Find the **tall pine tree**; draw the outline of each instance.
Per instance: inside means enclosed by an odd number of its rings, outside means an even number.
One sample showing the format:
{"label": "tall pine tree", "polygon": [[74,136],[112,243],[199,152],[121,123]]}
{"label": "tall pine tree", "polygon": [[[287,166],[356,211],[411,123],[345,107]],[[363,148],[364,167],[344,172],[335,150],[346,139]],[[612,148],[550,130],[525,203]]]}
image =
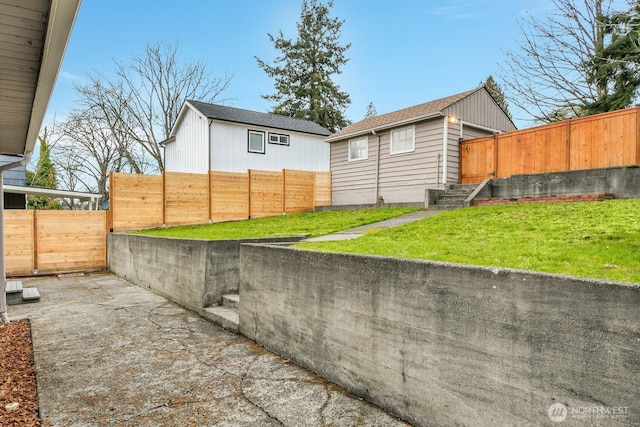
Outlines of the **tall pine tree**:
{"label": "tall pine tree", "polygon": [[[28,186],[51,189],[57,189],[57,179],[55,167],[50,157],[50,149],[47,143],[46,137],[39,137],[40,145],[40,152],[38,161],[36,166],[35,171],[26,170],[26,182]],[[60,203],[56,200],[46,196],[36,196],[30,195],[27,197],[29,209],[62,209]]]}
{"label": "tall pine tree", "polygon": [[365,118],[368,118],[377,116],[377,111],[373,103],[374,102],[370,102],[367,107],[367,112],[366,110]]}
{"label": "tall pine tree", "polygon": [[485,82],[480,84],[480,86],[484,86],[497,103],[507,115],[512,120],[512,116],[509,110],[509,106],[507,101],[505,95],[500,86],[495,80],[492,75],[489,75]]}
{"label": "tall pine tree", "polygon": [[585,64],[588,82],[605,88],[598,98],[592,102],[586,104],[583,108],[585,115],[594,114],[626,108],[632,105],[640,89],[640,1],[635,1],[627,12],[614,13],[609,15],[598,15],[598,21],[602,28],[603,36],[608,38],[609,42],[598,47],[590,61]]}
{"label": "tall pine tree", "polygon": [[271,65],[256,57],[256,61],[269,77],[274,78],[275,94],[261,96],[265,99],[274,103],[272,113],[311,120],[334,132],[351,123],[344,117],[344,111],[351,102],[349,95],[341,90],[332,79],[333,75],[341,73],[341,67],[349,61],[345,54],[351,44],[342,45],[340,41],[341,27],[345,22],[330,16],[330,9],[334,6],[331,0],[326,5],[314,0],[303,0],[300,20],[297,24],[298,35],[295,41],[285,38],[281,30],[277,38],[268,33],[269,38],[280,54]]}

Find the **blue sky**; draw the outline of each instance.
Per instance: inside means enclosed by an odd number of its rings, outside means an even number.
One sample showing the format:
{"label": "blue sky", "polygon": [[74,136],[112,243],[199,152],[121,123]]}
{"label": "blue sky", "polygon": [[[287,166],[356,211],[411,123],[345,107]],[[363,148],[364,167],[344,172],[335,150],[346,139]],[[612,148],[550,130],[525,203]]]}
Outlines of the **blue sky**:
{"label": "blue sky", "polygon": [[[515,49],[520,34],[517,19],[527,13],[546,15],[551,4],[550,0],[516,0],[505,2],[490,0],[399,0],[394,2],[373,0],[335,0],[332,15],[345,21],[342,28],[342,42],[353,44],[347,54],[350,60],[335,80],[351,97],[352,103],[345,113],[350,120],[357,121],[364,117],[368,103],[373,102],[379,115],[474,88],[490,74],[497,75],[506,49]],[[187,2],[160,0],[83,0],[48,110],[46,124],[54,117],[61,120],[74,106],[73,82],[83,82],[88,73],[101,72],[108,76],[114,68],[114,60],[127,63],[131,57],[142,54],[147,43],[165,42],[178,44],[178,57],[185,61],[204,60],[211,75],[234,74],[231,86],[222,96],[230,99],[226,105],[258,111],[268,111],[271,105],[259,96],[273,93],[273,81],[257,66],[254,55],[270,63],[277,55],[266,33],[276,34],[281,30],[287,38],[296,38],[296,22],[300,14],[301,0],[194,0]]]}

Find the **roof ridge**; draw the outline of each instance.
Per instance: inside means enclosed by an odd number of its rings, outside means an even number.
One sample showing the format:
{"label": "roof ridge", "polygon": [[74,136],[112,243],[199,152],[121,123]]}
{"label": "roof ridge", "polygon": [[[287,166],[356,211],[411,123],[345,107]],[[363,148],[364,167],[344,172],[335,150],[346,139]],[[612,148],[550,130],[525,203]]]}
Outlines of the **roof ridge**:
{"label": "roof ridge", "polygon": [[423,116],[440,112],[483,88],[479,87],[473,89],[411,106],[379,115],[367,118],[352,124],[330,135],[328,139],[332,139],[337,136],[348,135],[375,128],[380,126],[384,126]]}

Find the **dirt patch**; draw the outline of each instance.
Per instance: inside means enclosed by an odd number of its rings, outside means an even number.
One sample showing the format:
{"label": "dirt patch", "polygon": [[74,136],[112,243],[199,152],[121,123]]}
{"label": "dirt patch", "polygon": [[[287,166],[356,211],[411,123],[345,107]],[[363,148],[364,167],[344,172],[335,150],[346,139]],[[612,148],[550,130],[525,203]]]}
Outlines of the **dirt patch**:
{"label": "dirt patch", "polygon": [[0,325],[0,426],[41,426],[38,410],[38,397],[36,383],[36,372],[34,362],[30,326],[29,321],[23,320]]}

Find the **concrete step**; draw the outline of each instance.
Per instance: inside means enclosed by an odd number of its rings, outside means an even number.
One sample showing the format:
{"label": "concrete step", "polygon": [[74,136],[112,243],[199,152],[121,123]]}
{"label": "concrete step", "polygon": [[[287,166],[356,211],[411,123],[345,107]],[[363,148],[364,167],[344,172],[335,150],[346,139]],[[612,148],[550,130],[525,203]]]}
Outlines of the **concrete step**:
{"label": "concrete step", "polygon": [[19,293],[21,293],[23,290],[22,282],[18,280],[13,280],[11,281],[7,281],[6,284],[6,294]]}
{"label": "concrete step", "polygon": [[221,327],[234,333],[239,333],[239,310],[223,306],[212,306],[204,309],[202,315],[204,318]]}
{"label": "concrete step", "polygon": [[40,295],[37,289],[33,287],[27,288],[23,288],[21,281],[13,280],[15,281],[7,281],[6,290],[6,301],[7,305],[15,305],[34,302],[38,302],[40,299]]}
{"label": "concrete step", "polygon": [[432,211],[446,211],[460,209],[464,207],[463,205],[444,205],[436,204],[438,205],[433,205],[429,206],[429,210]]}
{"label": "concrete step", "polygon": [[222,300],[222,305],[236,310],[239,310],[239,295],[237,294],[230,294],[226,295],[223,295]]}
{"label": "concrete step", "polygon": [[24,288],[22,294],[22,300],[26,302],[32,302],[36,301],[40,299],[40,295],[38,291],[35,287],[30,287],[28,288]]}

